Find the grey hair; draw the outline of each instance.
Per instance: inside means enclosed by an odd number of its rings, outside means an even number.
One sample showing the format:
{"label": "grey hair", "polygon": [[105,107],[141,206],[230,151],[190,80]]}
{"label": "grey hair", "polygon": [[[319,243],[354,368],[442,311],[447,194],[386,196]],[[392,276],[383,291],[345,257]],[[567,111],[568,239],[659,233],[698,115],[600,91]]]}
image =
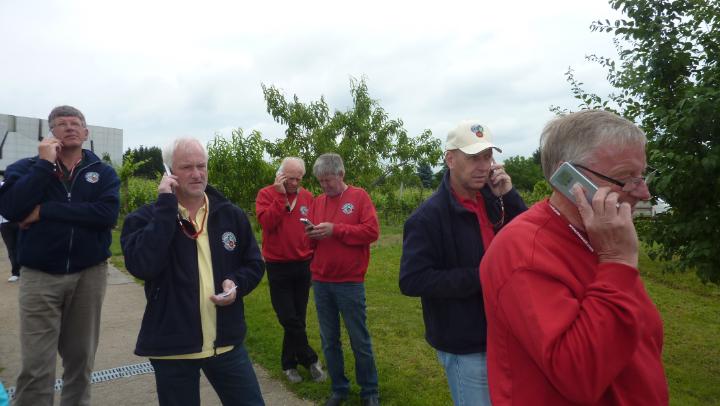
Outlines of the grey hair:
{"label": "grey hair", "polygon": [[593,164],[593,154],[598,147],[603,146],[615,147],[618,151],[630,146],[644,146],[647,140],[643,131],[630,121],[613,113],[603,110],[583,110],[578,112],[567,114],[551,120],[543,129],[540,139],[541,160],[544,177],[548,180],[557,168],[564,162],[574,162],[589,165]]}
{"label": "grey hair", "polygon": [[313,166],[313,176],[318,177],[331,175],[340,176],[344,176],[345,170],[342,158],[340,155],[333,153],[325,153],[318,157]]}
{"label": "grey hair", "polygon": [[284,172],[284,169],[287,163],[291,162],[295,162],[301,166],[302,172],[303,176],[304,176],[306,172],[304,160],[302,158],[296,157],[287,157],[282,160],[282,161],[277,171],[277,175]]}
{"label": "grey hair", "polygon": [[167,165],[169,168],[173,168],[173,158],[176,150],[181,149],[187,150],[190,145],[196,145],[200,147],[205,157],[206,163],[208,159],[208,154],[206,149],[204,145],[198,140],[194,138],[188,137],[181,137],[175,139],[169,143],[163,148],[162,153],[163,163]]}
{"label": "grey hair", "polygon": [[48,117],[48,123],[51,129],[54,127],[53,121],[57,118],[62,117],[76,117],[80,119],[83,127],[86,127],[86,121],[84,116],[82,112],[76,108],[68,105],[56,106],[58,107],[53,108]]}

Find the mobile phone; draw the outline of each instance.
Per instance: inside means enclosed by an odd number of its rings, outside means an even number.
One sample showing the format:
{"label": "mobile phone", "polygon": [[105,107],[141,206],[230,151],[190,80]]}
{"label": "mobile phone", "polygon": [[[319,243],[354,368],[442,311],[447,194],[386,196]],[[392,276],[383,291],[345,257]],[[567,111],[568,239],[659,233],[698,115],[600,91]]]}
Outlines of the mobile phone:
{"label": "mobile phone", "polygon": [[[168,176],[170,176],[172,174],[170,169],[167,164],[166,165],[163,161],[163,166],[165,170],[165,174]],[[174,189],[171,185],[171,189],[174,194]]]}
{"label": "mobile phone", "polygon": [[220,296],[221,297],[228,297],[235,289],[236,291],[237,285],[236,285],[231,288],[231,289],[226,292],[221,293]]}
{"label": "mobile phone", "polygon": [[584,190],[588,202],[591,202],[594,195],[597,191],[597,186],[568,162],[564,162],[555,172],[551,177],[550,180],[551,185],[553,186],[575,204],[575,200],[572,190],[575,184],[579,184]]}
{"label": "mobile phone", "polygon": [[316,226],[308,219],[306,218],[300,218],[299,220],[304,224],[307,226],[314,227]]}

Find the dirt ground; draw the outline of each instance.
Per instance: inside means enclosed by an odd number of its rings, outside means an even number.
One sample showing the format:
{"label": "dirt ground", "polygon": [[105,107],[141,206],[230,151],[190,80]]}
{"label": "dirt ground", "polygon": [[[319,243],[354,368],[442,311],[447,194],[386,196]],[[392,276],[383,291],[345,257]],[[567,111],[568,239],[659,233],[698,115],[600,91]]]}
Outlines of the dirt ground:
{"label": "dirt ground", "polygon": [[[145,299],[142,287],[130,280],[125,274],[110,266],[107,291],[103,307],[101,332],[94,370],[99,371],[148,362],[146,358],[135,356],[133,350],[145,305]],[[18,335],[17,283],[8,283],[7,279],[10,275],[10,267],[5,248],[0,240],[0,379],[7,389],[14,387],[20,364],[19,342]],[[154,376],[150,373],[128,377],[124,377],[92,385],[92,405],[146,405],[157,404]],[[312,405],[310,401],[301,400],[286,389],[282,383],[269,378],[267,371],[255,365],[263,396],[268,406],[279,406]],[[220,405],[219,399],[206,379],[201,377],[201,397],[203,405]],[[57,379],[62,377],[61,361],[58,357]],[[56,392],[56,404],[59,404],[59,392]]]}

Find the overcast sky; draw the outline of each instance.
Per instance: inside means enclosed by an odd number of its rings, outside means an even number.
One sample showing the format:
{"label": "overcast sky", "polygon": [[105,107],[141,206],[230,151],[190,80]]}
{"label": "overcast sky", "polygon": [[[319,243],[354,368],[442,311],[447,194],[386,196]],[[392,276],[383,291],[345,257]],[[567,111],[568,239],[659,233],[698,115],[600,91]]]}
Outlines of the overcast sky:
{"label": "overcast sky", "polygon": [[124,129],[124,148],[165,144],[172,136],[189,135],[208,141],[217,133],[229,135],[233,128],[259,129],[268,140],[283,136],[285,127],[275,124],[265,108],[260,84],[274,85],[308,103],[324,95],[333,110],[350,108],[349,78],[366,76],[371,97],[377,99],[391,118],[401,118],[411,136],[429,128],[443,143],[448,130],[464,119],[475,118],[487,125],[504,151],[500,159],[516,155],[528,156],[536,149],[541,128],[552,116],[549,105],[577,106],[563,75],[570,66],[590,90],[608,93],[604,70],[584,59],[587,54],[615,56],[611,34],[592,33],[588,27],[593,20],[617,17],[605,0],[399,2],[368,0],[360,2],[329,1],[131,0],[117,1],[93,0],[0,0],[0,113],[44,118],[55,105],[68,104],[81,108],[90,124]]}

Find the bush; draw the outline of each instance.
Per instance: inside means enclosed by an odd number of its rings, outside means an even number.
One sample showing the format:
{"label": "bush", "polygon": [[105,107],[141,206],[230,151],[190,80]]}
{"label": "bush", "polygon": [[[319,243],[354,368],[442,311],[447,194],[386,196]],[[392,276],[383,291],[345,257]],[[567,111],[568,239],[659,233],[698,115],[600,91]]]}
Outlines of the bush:
{"label": "bush", "polygon": [[218,134],[208,145],[209,160],[208,165],[208,175],[209,183],[213,186],[228,199],[245,210],[249,213],[255,213],[254,200],[259,190],[263,187],[272,183],[275,177],[275,167],[265,161],[262,135],[255,130],[246,136],[241,129],[235,129],[230,137],[226,138]]}
{"label": "bush", "polygon": [[392,225],[402,225],[412,212],[433,193],[432,189],[416,188],[405,188],[400,196],[400,190],[375,190],[369,193],[377,211],[379,220],[382,224]]}
{"label": "bush", "polygon": [[135,210],[145,204],[153,202],[157,199],[158,191],[157,191],[159,180],[153,180],[136,177],[130,177],[128,180],[127,202],[122,202],[121,207],[125,208],[122,214],[125,215]]}
{"label": "bush", "polygon": [[526,192],[519,189],[519,192],[525,204],[529,207],[537,202],[542,200],[550,196],[552,192],[552,189],[548,183],[543,179],[535,183],[532,192]]}

